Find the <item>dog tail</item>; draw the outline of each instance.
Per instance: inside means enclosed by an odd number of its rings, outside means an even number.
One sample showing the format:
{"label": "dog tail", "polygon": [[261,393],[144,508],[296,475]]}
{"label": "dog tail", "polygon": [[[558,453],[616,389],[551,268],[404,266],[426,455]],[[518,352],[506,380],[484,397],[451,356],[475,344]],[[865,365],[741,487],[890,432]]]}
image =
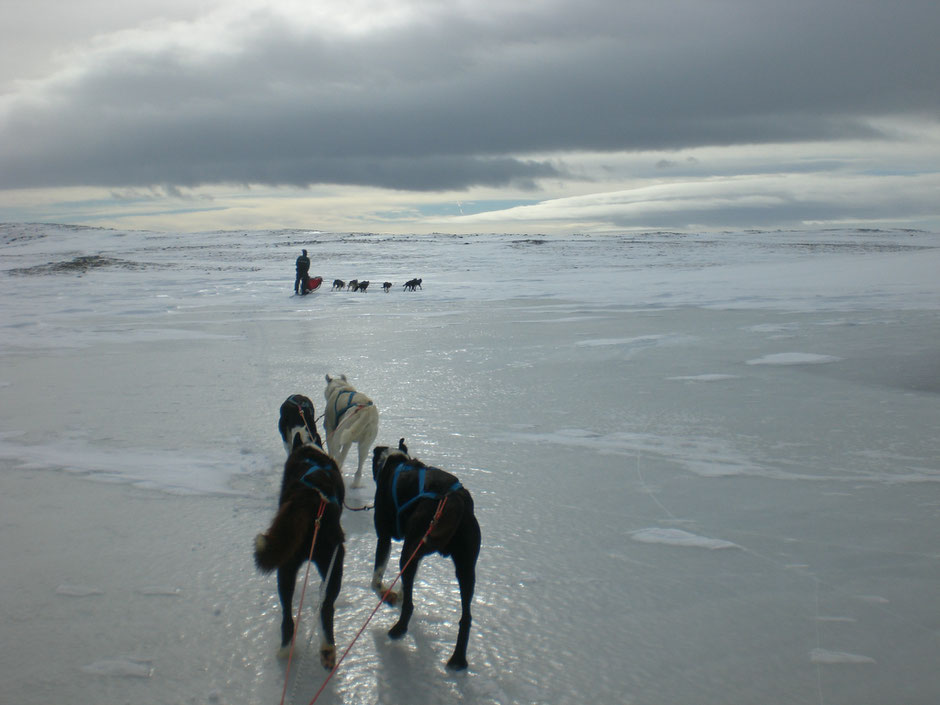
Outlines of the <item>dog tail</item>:
{"label": "dog tail", "polygon": [[269,574],[292,558],[299,551],[301,542],[308,533],[312,519],[310,513],[304,510],[301,502],[288,499],[280,508],[267,532],[258,535],[255,540],[254,560],[257,568],[264,574]]}
{"label": "dog tail", "polygon": [[337,439],[335,445],[339,447],[360,440],[367,439],[370,445],[377,435],[379,416],[377,407],[370,403],[370,404],[359,409],[350,415],[345,415],[336,429]]}

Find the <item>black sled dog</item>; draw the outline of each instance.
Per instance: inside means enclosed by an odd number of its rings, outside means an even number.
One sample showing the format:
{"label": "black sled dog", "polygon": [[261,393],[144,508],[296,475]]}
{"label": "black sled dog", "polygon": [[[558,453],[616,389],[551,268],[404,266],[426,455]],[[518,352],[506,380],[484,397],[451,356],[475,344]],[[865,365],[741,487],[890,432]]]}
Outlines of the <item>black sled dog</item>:
{"label": "black sled dog", "polygon": [[438,552],[453,559],[461,600],[461,615],[456,645],[447,665],[450,669],[461,670],[467,667],[466,654],[471,624],[471,605],[475,584],[475,568],[481,545],[481,531],[475,515],[472,497],[454,476],[438,468],[429,467],[408,455],[407,448],[401,438],[398,450],[376,446],[373,453],[373,477],[376,483],[374,522],[378,539],[372,583],[373,589],[390,604],[396,604],[400,595],[388,593],[382,581],[389,557],[392,539],[403,540],[400,562],[402,573],[401,613],[398,621],[387,634],[396,640],[406,634],[413,611],[413,586],[419,562],[423,556]]}
{"label": "black sled dog", "polygon": [[300,445],[314,444],[322,448],[323,443],[316,429],[316,415],[314,406],[311,400],[305,396],[298,394],[294,394],[287,398],[281,405],[278,425],[278,429],[283,441],[286,453],[290,455],[293,450]]}
{"label": "black sled dog", "polygon": [[344,557],[344,535],[339,521],[346,493],[342,478],[334,460],[321,449],[313,445],[301,445],[293,450],[286,461],[277,513],[269,529],[255,538],[254,557],[257,568],[266,575],[277,569],[277,585],[282,608],[281,643],[278,656],[285,659],[289,654],[295,628],[292,609],[297,572],[308,557],[314,562],[322,579],[326,581],[326,590],[320,609],[320,661],[325,668],[333,669],[336,659],[333,625],[334,604],[341,588]]}

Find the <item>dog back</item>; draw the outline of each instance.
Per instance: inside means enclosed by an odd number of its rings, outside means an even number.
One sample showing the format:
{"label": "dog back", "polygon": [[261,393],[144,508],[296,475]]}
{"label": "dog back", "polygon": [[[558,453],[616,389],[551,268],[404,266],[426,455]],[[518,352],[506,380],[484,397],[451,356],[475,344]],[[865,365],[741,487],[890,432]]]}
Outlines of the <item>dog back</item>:
{"label": "dog back", "polygon": [[317,548],[318,553],[343,542],[344,536],[339,522],[345,497],[345,490],[341,474],[332,458],[315,446],[305,445],[294,450],[286,461],[277,514],[260,543],[256,541],[255,564],[262,572],[268,573],[293,560],[300,562],[305,556],[311,541],[319,508],[324,504]]}
{"label": "dog back", "polygon": [[427,538],[430,547],[447,555],[446,548],[461,522],[464,513],[468,506],[472,513],[472,499],[455,476],[438,468],[426,466],[419,461],[412,459],[405,462],[398,462],[388,469],[383,486],[387,504],[393,516],[394,531],[393,536],[400,539],[418,532],[422,534],[428,529],[442,499],[446,498],[441,514]]}
{"label": "dog back", "polygon": [[360,406],[372,406],[373,402],[369,397],[358,391],[346,381],[345,374],[334,378],[328,375],[326,388],[324,394],[326,405],[324,412],[324,427],[328,437],[331,436],[344,415]]}

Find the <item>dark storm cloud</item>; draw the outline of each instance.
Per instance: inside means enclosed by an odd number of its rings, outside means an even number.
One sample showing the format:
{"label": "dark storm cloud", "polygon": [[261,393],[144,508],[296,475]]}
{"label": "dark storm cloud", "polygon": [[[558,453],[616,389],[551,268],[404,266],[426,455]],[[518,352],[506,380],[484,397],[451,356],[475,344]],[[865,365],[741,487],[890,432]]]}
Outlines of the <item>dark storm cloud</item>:
{"label": "dark storm cloud", "polygon": [[67,70],[3,100],[0,110],[0,188],[78,185],[129,186],[243,183],[307,185],[319,183],[360,184],[407,190],[447,190],[482,185],[533,187],[540,178],[566,176],[557,163],[520,157],[525,154],[691,148],[698,146],[876,137],[868,119],[885,115],[933,113],[940,107],[940,69],[934,33],[940,25],[940,2],[864,0],[633,3],[613,0],[575,3],[479,4],[472,15],[445,2],[419,4],[413,19],[363,31],[342,31],[263,8],[219,23],[115,36],[108,45],[94,45]]}

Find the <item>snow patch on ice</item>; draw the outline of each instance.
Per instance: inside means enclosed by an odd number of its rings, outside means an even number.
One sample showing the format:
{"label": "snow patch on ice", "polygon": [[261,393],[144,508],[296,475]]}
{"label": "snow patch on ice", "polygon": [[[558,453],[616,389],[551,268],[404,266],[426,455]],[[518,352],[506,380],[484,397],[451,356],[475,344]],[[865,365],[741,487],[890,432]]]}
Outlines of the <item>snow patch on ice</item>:
{"label": "snow patch on ice", "polygon": [[177,596],[181,595],[181,589],[177,587],[165,586],[147,586],[138,589],[137,592],[140,594],[150,596]]}
{"label": "snow patch on ice", "polygon": [[592,450],[598,453],[635,456],[641,453],[661,456],[678,463],[691,473],[705,477],[723,477],[749,475],[761,476],[769,473],[732,445],[729,440],[717,437],[671,436],[663,434],[645,434],[629,432],[617,432],[604,435],[584,429],[561,429],[551,433],[519,433],[505,434],[514,441],[529,441],[541,444],[548,443]]}
{"label": "snow patch on ice", "polygon": [[810,653],[811,662],[819,664],[873,664],[877,662],[873,658],[861,655],[846,652],[834,651],[819,648],[815,648]]}
{"label": "snow patch on ice", "polygon": [[874,604],[887,604],[891,601],[882,596],[874,595],[860,595],[855,598],[861,601]]}
{"label": "snow patch on ice", "polygon": [[102,595],[105,593],[100,588],[82,585],[60,584],[56,589],[56,594],[75,597],[81,597],[97,595]]}
{"label": "snow patch on ice", "polygon": [[736,544],[728,541],[700,536],[680,529],[648,528],[635,531],[631,533],[631,538],[635,541],[643,543],[651,543],[685,547],[704,548],[711,550],[734,548],[741,548]]}
{"label": "snow patch on ice", "polygon": [[69,439],[38,445],[26,445],[0,439],[0,459],[10,460],[24,467],[39,469],[61,469],[106,482],[127,482],[141,488],[154,489],[181,495],[223,495],[236,496],[240,494],[230,488],[229,483],[233,476],[247,473],[261,461],[249,454],[233,455],[222,452],[216,453],[205,451],[188,454],[179,451],[136,448],[108,449]]}
{"label": "snow patch on ice", "polygon": [[834,356],[808,353],[791,352],[787,353],[768,354],[762,357],[746,361],[747,365],[771,365],[784,366],[793,365],[826,364],[840,361],[844,358]]}
{"label": "snow patch on ice", "polygon": [[799,323],[781,323],[779,324],[758,324],[746,327],[745,330],[760,333],[778,333],[788,331],[793,331],[799,328]]}
{"label": "snow patch on ice", "polygon": [[710,382],[721,381],[740,378],[738,375],[714,373],[712,374],[704,374],[688,376],[677,376],[665,378],[668,380],[673,381],[689,381]]}
{"label": "snow patch on ice", "polygon": [[85,673],[98,676],[117,677],[150,678],[153,674],[153,669],[150,660],[131,657],[115,657],[117,658],[100,660],[85,666],[81,670]]}

